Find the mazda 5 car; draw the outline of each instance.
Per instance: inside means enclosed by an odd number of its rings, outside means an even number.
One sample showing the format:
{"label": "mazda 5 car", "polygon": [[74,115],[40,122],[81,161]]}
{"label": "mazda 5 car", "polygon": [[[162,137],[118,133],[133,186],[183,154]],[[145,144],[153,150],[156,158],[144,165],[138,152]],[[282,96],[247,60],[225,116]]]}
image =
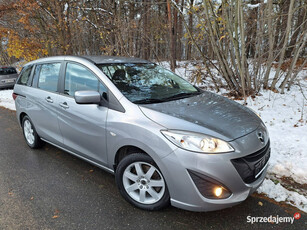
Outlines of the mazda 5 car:
{"label": "mazda 5 car", "polygon": [[176,207],[193,211],[210,211],[230,207],[243,201],[261,185],[265,177],[270,156],[270,144],[268,132],[263,122],[254,112],[238,103],[216,94],[199,89],[174,73],[152,62],[135,58],[100,56],[59,56],[39,59],[28,63],[23,67],[14,89],[13,96],[15,100],[18,121],[22,129],[27,145],[31,148],[40,148],[45,141],[115,175],[115,181],[122,196],[129,202],[139,208],[147,210],[158,210],[170,204]]}

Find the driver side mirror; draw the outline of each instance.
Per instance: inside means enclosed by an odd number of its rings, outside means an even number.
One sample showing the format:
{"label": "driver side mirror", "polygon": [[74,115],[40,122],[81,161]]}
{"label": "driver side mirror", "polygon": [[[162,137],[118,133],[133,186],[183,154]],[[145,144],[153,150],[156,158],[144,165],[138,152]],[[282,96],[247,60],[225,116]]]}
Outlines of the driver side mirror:
{"label": "driver side mirror", "polygon": [[74,95],[75,100],[77,104],[100,104],[101,100],[101,96],[99,92],[95,91],[76,91]]}

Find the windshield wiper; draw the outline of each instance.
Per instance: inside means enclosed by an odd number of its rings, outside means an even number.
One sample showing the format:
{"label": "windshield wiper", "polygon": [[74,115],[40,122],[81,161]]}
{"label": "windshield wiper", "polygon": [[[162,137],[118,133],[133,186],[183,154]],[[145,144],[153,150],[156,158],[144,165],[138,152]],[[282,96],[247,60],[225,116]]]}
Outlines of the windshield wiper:
{"label": "windshield wiper", "polygon": [[165,101],[164,99],[160,100],[162,99],[148,98],[146,99],[144,99],[133,101],[133,103],[138,104],[149,104],[158,103],[165,102]]}
{"label": "windshield wiper", "polygon": [[144,99],[133,101],[133,103],[138,104],[147,104],[160,103],[168,101],[177,99],[181,99],[192,96],[201,94],[201,92],[193,92],[191,93],[181,93],[164,98],[161,99],[151,98]]}
{"label": "windshield wiper", "polygon": [[192,96],[201,94],[201,92],[193,92],[191,93],[182,93],[176,94],[166,98],[161,99],[165,101],[176,99],[181,99],[186,98]]}

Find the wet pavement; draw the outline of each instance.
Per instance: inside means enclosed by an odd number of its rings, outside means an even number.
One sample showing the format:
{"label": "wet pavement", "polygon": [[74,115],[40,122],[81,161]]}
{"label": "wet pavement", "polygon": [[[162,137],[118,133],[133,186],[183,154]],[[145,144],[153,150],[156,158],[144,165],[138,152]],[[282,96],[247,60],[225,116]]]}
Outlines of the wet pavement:
{"label": "wet pavement", "polygon": [[[15,112],[0,108],[0,229],[109,229],[247,229],[307,229],[307,214],[288,205],[277,203],[257,195],[253,195],[244,202],[231,208],[219,211],[204,213],[198,213],[186,211],[170,207],[158,212],[143,211],[133,207],[120,196],[116,186],[114,176],[59,149],[47,144],[42,149],[33,150],[28,147],[25,142],[15,116]],[[288,223],[256,223],[252,224],[247,222],[248,216],[253,217],[292,217],[298,211],[302,216],[292,224]]]}

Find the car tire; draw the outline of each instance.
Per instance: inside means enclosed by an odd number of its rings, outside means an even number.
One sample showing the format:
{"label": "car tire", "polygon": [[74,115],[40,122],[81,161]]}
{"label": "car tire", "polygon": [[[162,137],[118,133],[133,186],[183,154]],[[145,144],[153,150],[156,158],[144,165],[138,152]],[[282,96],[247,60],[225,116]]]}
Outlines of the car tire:
{"label": "car tire", "polygon": [[28,146],[33,149],[39,148],[42,146],[43,142],[38,135],[32,122],[28,116],[26,115],[25,115],[22,120],[22,128],[24,137]]}
{"label": "car tire", "polygon": [[169,205],[170,199],[169,192],[164,178],[160,170],[156,164],[150,156],[140,153],[133,153],[123,158],[118,165],[115,176],[117,185],[121,194],[128,202],[141,209],[153,211],[162,209]]}

